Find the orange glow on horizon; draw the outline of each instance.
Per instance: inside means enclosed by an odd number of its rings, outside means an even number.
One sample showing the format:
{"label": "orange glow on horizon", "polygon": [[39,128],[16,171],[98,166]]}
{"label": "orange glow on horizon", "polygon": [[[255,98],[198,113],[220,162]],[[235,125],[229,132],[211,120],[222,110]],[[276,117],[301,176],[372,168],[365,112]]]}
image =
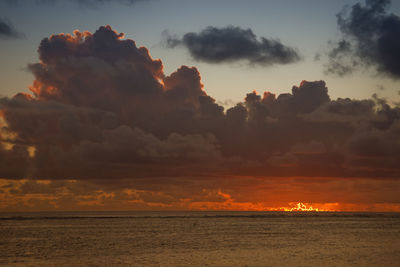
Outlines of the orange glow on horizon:
{"label": "orange glow on horizon", "polygon": [[308,208],[304,203],[300,202],[296,204],[296,207],[290,209],[284,210],[287,211],[291,211],[289,212],[296,211],[318,211],[316,212],[321,211],[327,211],[325,210],[321,210],[317,208],[314,208],[310,205]]}
{"label": "orange glow on horizon", "polygon": [[[129,188],[106,191],[99,189],[87,190],[89,182],[76,180],[64,180],[60,181],[23,179],[19,180],[0,178],[0,212],[51,211],[102,210],[106,211],[115,210],[127,210],[135,211],[139,210],[158,211],[162,210],[183,211],[234,211],[283,212],[293,214],[299,213],[330,212],[400,212],[400,203],[392,203],[388,202],[376,203],[332,202],[297,202],[284,201],[278,202],[252,201],[245,198],[238,200],[231,191],[219,190],[205,190],[195,197],[180,198],[174,199],[166,192],[159,192]],[[296,197],[292,198],[303,199],[307,198]]]}
{"label": "orange glow on horizon", "polygon": [[272,210],[290,212],[334,212],[339,210],[333,209],[335,208],[333,207],[338,205],[338,203],[327,203],[322,206],[324,207],[318,207],[314,208],[313,206],[308,203],[299,202],[297,203],[289,203],[290,207],[282,207],[275,209],[270,209]]}

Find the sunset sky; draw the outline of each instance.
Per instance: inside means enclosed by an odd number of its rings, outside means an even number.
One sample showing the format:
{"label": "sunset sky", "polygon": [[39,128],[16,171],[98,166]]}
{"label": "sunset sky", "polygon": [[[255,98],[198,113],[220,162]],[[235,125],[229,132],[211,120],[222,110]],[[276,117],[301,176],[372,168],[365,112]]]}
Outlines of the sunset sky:
{"label": "sunset sky", "polygon": [[0,211],[105,210],[281,210],[302,202],[324,210],[347,211],[400,211],[400,2],[387,0],[286,1],[80,0],[0,0]]}

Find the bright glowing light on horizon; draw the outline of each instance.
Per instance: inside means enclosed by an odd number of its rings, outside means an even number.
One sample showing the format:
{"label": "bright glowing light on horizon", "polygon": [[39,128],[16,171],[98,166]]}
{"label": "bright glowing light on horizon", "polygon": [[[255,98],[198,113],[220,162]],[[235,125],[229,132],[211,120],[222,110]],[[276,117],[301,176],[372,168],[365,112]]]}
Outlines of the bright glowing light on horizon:
{"label": "bright glowing light on horizon", "polygon": [[313,208],[312,205],[307,206],[307,203],[297,202],[299,203],[296,203],[294,207],[293,207],[293,203],[289,203],[292,207],[283,207],[278,210],[280,210],[290,212],[311,212],[330,211],[335,211],[333,210],[329,210],[318,208]]}

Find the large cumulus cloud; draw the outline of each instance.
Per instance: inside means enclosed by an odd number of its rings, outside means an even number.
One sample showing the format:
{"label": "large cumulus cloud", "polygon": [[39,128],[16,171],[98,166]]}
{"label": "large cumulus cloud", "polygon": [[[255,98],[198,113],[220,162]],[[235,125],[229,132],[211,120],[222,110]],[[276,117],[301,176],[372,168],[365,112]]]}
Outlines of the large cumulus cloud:
{"label": "large cumulus cloud", "polygon": [[327,73],[333,73],[342,76],[350,73],[356,68],[374,67],[379,72],[396,79],[400,78],[400,53],[398,49],[400,42],[400,17],[388,11],[391,1],[389,0],[366,0],[364,4],[357,3],[349,9],[345,9],[337,15],[337,22],[343,37],[332,49],[329,54],[329,62],[326,69]]}
{"label": "large cumulus cloud", "polygon": [[[248,93],[242,102],[226,110],[207,94],[202,85],[200,74],[195,67],[182,66],[170,75],[164,74],[162,62],[152,58],[145,47],[137,47],[133,40],[127,39],[107,25],[93,33],[76,31],[72,34],[59,34],[43,39],[38,49],[40,62],[28,65],[35,77],[30,89],[30,94],[21,92],[12,98],[0,99],[1,116],[0,177],[22,181],[41,180],[46,179],[47,183],[21,182],[27,186],[15,185],[1,189],[8,194],[18,194],[22,190],[48,188],[48,184],[60,185],[62,198],[68,200],[72,191],[83,190],[87,195],[81,199],[93,198],[94,203],[100,199],[124,199],[143,204],[146,199],[158,199],[160,203],[180,203],[186,207],[203,198],[231,205],[236,201],[252,197],[251,188],[273,189],[274,185],[267,184],[270,178],[284,188],[284,182],[277,182],[279,177],[285,181],[291,177],[305,177],[311,180],[323,177],[360,178],[396,180],[400,175],[400,147],[398,143],[400,132],[400,109],[375,96],[365,100],[342,99],[331,100],[325,81],[304,81],[287,93],[276,95],[271,92],[260,94],[255,91]],[[68,190],[73,185],[83,188]],[[296,187],[297,182],[290,181]]]}
{"label": "large cumulus cloud", "polygon": [[169,47],[183,46],[187,48],[193,58],[198,61],[202,61],[210,63],[228,63],[240,61],[244,61],[252,65],[263,65],[265,66],[277,64],[287,64],[299,61],[301,58],[297,50],[289,46],[284,45],[281,41],[262,37],[258,39],[251,29],[243,29],[239,27],[229,26],[221,28],[210,26],[198,33],[192,32],[184,34],[182,38],[167,35],[166,42]]}

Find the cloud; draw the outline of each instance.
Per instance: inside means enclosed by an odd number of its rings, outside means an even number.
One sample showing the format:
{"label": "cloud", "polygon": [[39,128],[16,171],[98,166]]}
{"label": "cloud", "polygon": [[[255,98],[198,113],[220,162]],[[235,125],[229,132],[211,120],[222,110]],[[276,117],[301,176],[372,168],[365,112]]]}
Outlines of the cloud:
{"label": "cloud", "polygon": [[11,148],[7,149],[2,144],[0,147],[0,162],[1,177],[7,177],[9,178],[20,179],[28,177],[28,171],[30,159],[29,157],[29,153],[25,146],[15,145]]}
{"label": "cloud", "polygon": [[[107,26],[102,26],[95,33],[76,31],[72,34],[58,34],[42,39],[38,49],[40,62],[27,66],[34,76],[29,93],[21,92],[11,98],[0,98],[0,177],[6,178],[11,187],[0,188],[15,207],[26,207],[30,202],[42,205],[28,193],[46,195],[47,203],[57,197],[57,205],[69,209],[84,207],[91,209],[97,205],[110,208],[117,207],[122,203],[131,203],[133,208],[144,209],[151,207],[170,208],[208,207],[218,200],[232,207],[265,207],[260,202],[269,200],[266,191],[280,196],[280,190],[293,193],[284,200],[290,202],[303,195],[295,191],[309,192],[304,188],[315,179],[376,179],[396,182],[400,174],[400,148],[397,141],[400,133],[400,108],[389,104],[375,95],[368,99],[331,99],[325,81],[303,81],[289,92],[276,95],[271,92],[249,92],[240,103],[236,103],[226,110],[207,93],[201,81],[201,75],[195,67],[182,66],[170,74],[164,73],[162,60],[152,58],[146,47],[137,47],[135,42]],[[317,201],[335,202],[333,198],[324,199],[314,191]],[[293,177],[301,177],[309,182],[292,182]],[[382,197],[383,203],[394,201],[391,193],[391,199]],[[18,202],[12,200],[15,194],[19,195]],[[210,203],[200,203],[202,198]],[[349,201],[357,199],[344,197]]]}
{"label": "cloud", "polygon": [[292,152],[296,154],[318,154],[326,152],[326,149],[323,143],[318,142],[314,141],[311,141],[311,142],[303,144],[298,144],[296,145],[292,148]]}
{"label": "cloud", "polygon": [[[191,187],[181,179],[174,179],[175,185],[171,184],[167,185],[154,179],[149,185],[124,181],[124,185],[113,186],[109,184],[105,184],[98,180],[93,182],[89,181],[65,180],[61,181],[35,180],[6,180],[0,179],[0,210],[5,211],[21,211],[68,210],[72,211],[81,210],[102,210],[106,211],[115,210],[184,210],[254,210],[263,211],[285,207],[292,202],[297,203],[298,199],[309,199],[312,203],[313,207],[326,208],[333,206],[335,210],[360,211],[399,211],[398,199],[399,181],[368,179],[335,179],[331,178],[307,179],[298,177],[284,178],[280,177],[261,180],[252,177],[240,178],[236,177],[222,178],[218,180],[195,180],[186,176],[185,180],[196,184]],[[221,186],[225,189],[217,189]],[[340,203],[334,202],[340,199]],[[321,204],[315,206],[316,202]]]}
{"label": "cloud", "polygon": [[337,15],[337,22],[343,39],[334,44],[329,54],[329,61],[326,67],[326,72],[343,76],[352,73],[355,69],[372,67],[381,73],[396,79],[400,78],[400,53],[397,48],[400,46],[400,16],[389,12],[390,0],[366,0],[364,5],[358,3],[352,6],[349,10],[345,9]]}
{"label": "cloud", "polygon": [[268,163],[274,166],[285,167],[293,167],[297,165],[298,159],[294,156],[288,153],[281,155],[272,156],[268,159]]}
{"label": "cloud", "polygon": [[195,60],[210,63],[229,63],[243,61],[251,65],[257,65],[268,66],[276,64],[289,64],[299,61],[301,57],[296,49],[282,44],[280,40],[270,39],[264,37],[258,38],[251,29],[243,29],[239,27],[229,26],[222,28],[210,26],[198,33],[191,32],[184,34],[182,38],[171,36],[167,34],[166,39],[167,46],[173,48],[179,46],[183,46],[188,49],[189,53]]}
{"label": "cloud", "polygon": [[11,39],[20,38],[24,36],[24,35],[16,30],[9,19],[5,18],[0,18],[0,39]]}

